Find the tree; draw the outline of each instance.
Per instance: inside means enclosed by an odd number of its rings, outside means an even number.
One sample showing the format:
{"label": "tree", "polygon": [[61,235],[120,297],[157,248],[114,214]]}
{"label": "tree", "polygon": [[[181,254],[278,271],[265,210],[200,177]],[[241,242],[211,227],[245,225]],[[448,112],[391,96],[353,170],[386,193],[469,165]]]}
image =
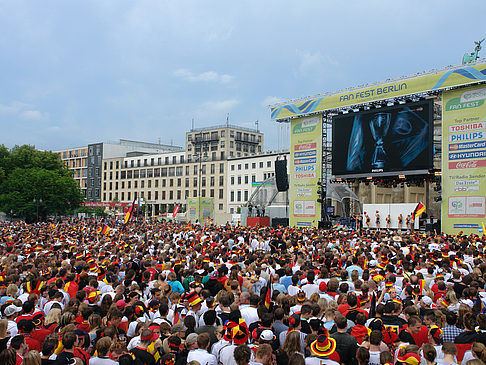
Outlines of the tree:
{"label": "tree", "polygon": [[47,151],[38,151],[32,145],[16,146],[9,151],[3,144],[0,148],[0,210],[11,213],[16,216],[32,220],[36,217],[38,212],[40,217],[45,217],[49,215],[60,215],[72,213],[79,206],[83,199],[78,183],[72,177],[72,173],[54,153]]}

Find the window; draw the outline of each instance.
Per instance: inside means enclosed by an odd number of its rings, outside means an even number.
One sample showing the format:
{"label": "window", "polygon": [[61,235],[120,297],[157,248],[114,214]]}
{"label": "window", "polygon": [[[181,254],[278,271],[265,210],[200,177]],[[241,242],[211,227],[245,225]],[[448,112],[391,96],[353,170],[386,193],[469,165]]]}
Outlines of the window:
{"label": "window", "polygon": [[160,167],[161,163],[161,157],[159,157],[157,161],[157,165],[159,165]]}
{"label": "window", "polygon": [[237,181],[238,181],[238,185],[241,185],[242,181],[241,176],[238,176]]}
{"label": "window", "polygon": [[130,179],[132,178],[133,170],[128,170],[127,173],[127,178]]}
{"label": "window", "polygon": [[271,161],[267,161],[267,167],[270,168],[271,166]]}
{"label": "window", "polygon": [[157,178],[154,182],[154,187],[157,188],[159,184],[159,180]]}
{"label": "window", "polygon": [[176,168],[176,176],[183,176],[183,167],[181,166],[177,167]]}
{"label": "window", "polygon": [[190,179],[189,178],[185,178],[185,187],[189,187],[190,181]]}
{"label": "window", "polygon": [[231,191],[230,196],[230,201],[233,202],[234,202],[234,191]]}
{"label": "window", "polygon": [[252,165],[252,169],[255,169],[256,167],[256,163],[253,162]]}
{"label": "window", "polygon": [[155,168],[154,171],[154,177],[160,177],[160,168]]}
{"label": "window", "polygon": [[177,163],[177,158],[178,157],[174,156],[172,158],[172,163],[175,164]]}
{"label": "window", "polygon": [[245,175],[244,179],[244,183],[247,184],[248,184],[249,179],[248,176],[249,175]]}
{"label": "window", "polygon": [[214,189],[210,189],[210,197],[213,197],[214,199]]}
{"label": "window", "polygon": [[185,174],[186,176],[190,174],[190,168],[191,167],[187,166],[185,168]]}
{"label": "window", "polygon": [[225,132],[223,129],[220,134],[221,134],[221,137],[225,137]]}
{"label": "window", "polygon": [[153,169],[149,169],[145,170],[147,171],[147,178],[152,178],[153,176]]}
{"label": "window", "polygon": [[210,167],[210,173],[213,174],[215,173],[215,164],[211,164]]}
{"label": "window", "polygon": [[147,187],[150,188],[151,188],[151,180],[148,180],[147,183]]}
{"label": "window", "polygon": [[182,180],[183,179],[179,178],[177,180],[177,186],[180,187],[182,186]]}
{"label": "window", "polygon": [[247,163],[245,163],[245,169],[247,170],[249,168],[249,164]]}
{"label": "window", "polygon": [[134,188],[137,188],[138,186],[138,181],[134,181]]}
{"label": "window", "polygon": [[238,164],[238,170],[241,170],[242,165],[240,164]]}
{"label": "window", "polygon": [[224,173],[224,165],[225,164],[221,163],[220,162],[219,171],[221,174]]}
{"label": "window", "polygon": [[193,186],[196,187],[197,187],[198,181],[199,180],[195,177],[194,179],[193,177]]}
{"label": "window", "polygon": [[162,179],[162,187],[166,187],[166,179]]}
{"label": "window", "polygon": [[231,176],[230,179],[230,184],[233,185],[234,185],[235,179],[234,181],[234,176]]}
{"label": "window", "polygon": [[197,197],[198,195],[197,194],[197,190],[193,190],[193,197]]}
{"label": "window", "polygon": [[161,171],[161,176],[163,177],[167,177],[168,175],[168,169],[166,168],[162,168]]}
{"label": "window", "polygon": [[241,191],[238,191],[237,194],[237,201],[241,201]]}
{"label": "window", "polygon": [[206,177],[202,177],[201,182],[201,186],[204,187],[206,186]]}
{"label": "window", "polygon": [[161,196],[161,200],[165,200],[166,198],[166,191],[162,191]]}
{"label": "window", "polygon": [[131,181],[128,181],[127,186],[128,189],[132,188],[131,187]]}
{"label": "window", "polygon": [[233,163],[231,166],[231,171],[234,171],[235,170],[235,166]]}
{"label": "window", "polygon": [[175,167],[169,167],[169,176],[175,176]]}
{"label": "window", "polygon": [[223,199],[224,195],[224,190],[223,189],[219,189],[219,199]]}
{"label": "window", "polygon": [[202,165],[201,171],[202,170],[201,172],[202,174],[206,174],[206,165]]}
{"label": "window", "polygon": [[177,192],[177,200],[180,200],[181,198],[181,192],[179,189]]}
{"label": "window", "polygon": [[154,193],[154,199],[157,200],[158,200],[158,193],[157,189]]}
{"label": "window", "polygon": [[260,162],[259,164],[259,168],[263,168],[264,164],[263,166],[263,162]]}
{"label": "window", "polygon": [[145,178],[146,176],[146,171],[145,169],[141,169],[140,172],[140,178]]}
{"label": "window", "polygon": [[202,189],[201,193],[201,197],[206,197],[206,190],[204,189]]}
{"label": "window", "polygon": [[139,170],[133,170],[133,177],[135,178],[139,178]]}
{"label": "window", "polygon": [[125,200],[124,199],[124,192],[121,192],[121,201]]}
{"label": "window", "polygon": [[174,180],[173,179],[169,179],[169,186],[172,187],[174,186]]}
{"label": "window", "polygon": [[248,201],[248,192],[246,189],[244,192],[244,201]]}
{"label": "window", "polygon": [[251,178],[252,183],[255,182],[256,182],[256,175],[252,175],[252,180]]}
{"label": "window", "polygon": [[197,165],[194,165],[193,172],[194,175],[197,175],[198,168]]}
{"label": "window", "polygon": [[210,178],[210,186],[213,187],[214,187],[215,183],[215,178],[216,177],[212,176]]}
{"label": "window", "polygon": [[220,176],[219,179],[219,186],[223,186],[224,184],[224,176]]}
{"label": "window", "polygon": [[165,164],[168,165],[169,163],[169,157],[165,157]]}

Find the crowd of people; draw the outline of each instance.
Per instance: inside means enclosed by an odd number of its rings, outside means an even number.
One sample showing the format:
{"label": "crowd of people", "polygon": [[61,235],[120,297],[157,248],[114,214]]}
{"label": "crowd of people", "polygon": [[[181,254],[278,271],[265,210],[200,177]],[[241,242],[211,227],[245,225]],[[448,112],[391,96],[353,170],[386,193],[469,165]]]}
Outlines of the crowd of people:
{"label": "crowd of people", "polygon": [[434,233],[359,230],[355,231],[318,230],[314,228],[217,226],[153,222],[135,222],[112,228],[108,234],[101,234],[99,221],[79,220],[28,224],[24,222],[0,222],[0,365],[40,364],[119,365],[244,365],[248,364],[279,365],[325,364],[330,365],[420,365],[486,365],[486,263],[483,256],[486,238],[473,235],[439,235]]}

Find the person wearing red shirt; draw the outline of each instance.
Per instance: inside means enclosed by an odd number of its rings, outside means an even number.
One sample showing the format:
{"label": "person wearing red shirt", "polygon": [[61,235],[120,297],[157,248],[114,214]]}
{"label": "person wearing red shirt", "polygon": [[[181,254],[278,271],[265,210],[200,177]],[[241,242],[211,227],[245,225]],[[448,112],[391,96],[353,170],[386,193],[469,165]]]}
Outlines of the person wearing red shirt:
{"label": "person wearing red shirt", "polygon": [[10,346],[15,350],[16,354],[16,361],[15,365],[20,365],[22,364],[24,355],[29,351],[29,348],[27,344],[23,335],[17,335],[12,338]]}

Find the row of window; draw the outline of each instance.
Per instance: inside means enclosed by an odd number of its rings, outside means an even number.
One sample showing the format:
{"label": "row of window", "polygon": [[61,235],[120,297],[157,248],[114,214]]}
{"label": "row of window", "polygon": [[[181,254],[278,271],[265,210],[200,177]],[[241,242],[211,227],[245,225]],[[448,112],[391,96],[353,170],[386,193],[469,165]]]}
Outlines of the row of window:
{"label": "row of window", "polygon": [[[237,191],[235,195],[235,191],[231,191],[230,194],[230,202],[236,202],[234,201],[240,202],[244,202],[248,201],[249,195],[249,191],[245,190],[244,190],[242,196],[242,191]],[[242,199],[243,196],[243,201]],[[235,199],[236,197],[236,201]]]}
{"label": "row of window", "polygon": [[[113,173],[113,171],[108,172],[104,172],[104,179],[107,180],[108,175],[111,181],[114,177],[117,181],[120,175],[120,179],[130,179],[160,177],[165,177],[191,175],[191,166],[187,165],[185,168],[185,175],[184,172],[184,166],[179,166],[160,168],[139,169],[122,171]],[[216,164],[208,164],[210,165],[203,164],[200,166],[196,164],[192,166],[192,175],[198,175],[199,168],[201,168],[201,175],[205,175],[209,166],[209,174],[216,174]],[[224,163],[219,163],[219,173],[224,175]]]}
{"label": "row of window", "polygon": [[[237,170],[242,170],[242,164],[231,164],[231,171],[235,171],[235,167],[237,167]],[[270,160],[266,162],[266,166],[267,168],[271,168],[272,166],[272,160],[271,162]],[[254,162],[250,164],[252,169],[256,169],[257,164],[258,163]],[[262,161],[260,161],[258,165],[259,167],[257,168],[264,168],[264,162]],[[245,163],[244,165],[244,169],[247,170],[249,169],[249,163]]]}
{"label": "row of window", "polygon": [[[121,199],[121,201],[131,201],[132,199],[143,198],[149,201],[153,200],[158,201],[159,199],[163,201],[168,200],[175,200],[187,199],[190,197],[198,197],[198,190],[192,190],[192,196],[190,196],[190,191],[188,190],[182,191],[182,190],[159,191],[154,191],[146,191],[148,192],[141,191],[139,196],[137,191],[133,192],[120,192],[122,193],[115,192],[103,193],[103,201],[111,201],[114,199]],[[216,193],[215,189],[201,189],[201,197],[206,197],[206,196],[214,198]],[[224,189],[219,189],[217,193],[218,193],[218,199],[224,199]],[[99,189],[94,191],[99,194]],[[89,191],[89,195],[91,195],[91,191]]]}
{"label": "row of window", "polygon": [[[247,175],[244,176],[242,180],[242,175],[239,175],[235,180],[235,176],[231,176],[230,179],[230,185],[235,185],[235,181],[238,181],[237,182],[237,184],[240,185],[242,184],[242,181],[244,181],[244,184],[248,184],[249,182],[249,176]],[[263,180],[265,180],[270,177],[274,176],[275,174],[274,172],[270,172],[268,173],[264,173],[263,176]],[[256,175],[251,175],[251,181],[252,183],[256,182]]]}
{"label": "row of window", "polygon": [[61,153],[60,151],[58,154],[59,158],[64,159],[81,157],[85,157],[86,155],[87,150],[85,149],[80,149],[76,150],[64,151]]}
{"label": "row of window", "polygon": [[[152,187],[159,188],[159,180],[160,182],[160,187],[165,187],[167,186],[172,187],[176,186],[178,187],[182,187],[182,181],[181,177],[176,179],[154,179],[152,185],[152,180],[140,180],[140,185],[138,180],[133,181],[127,181],[125,185],[125,181],[118,182],[118,181],[108,183],[104,181],[103,186],[104,190],[118,190],[120,185],[122,189],[128,188],[126,189],[137,188],[145,188],[145,185],[148,189]],[[219,176],[217,180],[215,176],[210,176],[209,179],[204,176],[200,178],[201,183],[201,187],[206,187],[208,183],[210,187],[216,186],[216,182],[218,179],[218,186],[223,188],[224,184],[224,176]],[[197,176],[192,179],[192,186],[197,188],[199,179]],[[190,178],[185,178],[184,183],[184,187],[190,187]],[[90,186],[95,187],[95,180],[90,178]]]}
{"label": "row of window", "polygon": [[[189,142],[195,141],[196,142],[218,140],[218,131],[213,131],[211,132],[200,132],[193,134],[188,134],[187,138]],[[238,140],[253,142],[261,142],[262,136],[238,131],[230,130],[230,138],[235,138]],[[225,130],[221,130],[219,133],[220,137],[223,138],[225,137]]]}

